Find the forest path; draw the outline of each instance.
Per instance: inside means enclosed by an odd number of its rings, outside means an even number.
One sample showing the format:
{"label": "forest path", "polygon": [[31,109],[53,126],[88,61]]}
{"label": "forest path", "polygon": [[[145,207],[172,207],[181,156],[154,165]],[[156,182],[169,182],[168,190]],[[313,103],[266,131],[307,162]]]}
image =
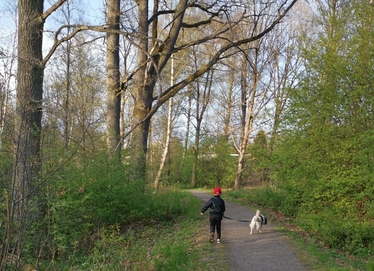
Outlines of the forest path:
{"label": "forest path", "polygon": [[[217,245],[223,245],[227,251],[230,259],[230,271],[304,271],[308,270],[305,264],[297,257],[297,253],[290,243],[288,237],[281,233],[276,227],[275,223],[268,219],[267,225],[263,226],[261,235],[255,232],[250,236],[249,222],[241,222],[251,220],[256,212],[247,207],[225,200],[223,193],[222,197],[225,201],[226,209],[225,216],[232,219],[224,218],[222,222],[222,243]],[[193,195],[203,201],[201,206],[213,196],[204,192],[196,190],[189,190]],[[207,243],[209,236],[209,223],[207,218]],[[208,218],[208,212],[204,215]]]}

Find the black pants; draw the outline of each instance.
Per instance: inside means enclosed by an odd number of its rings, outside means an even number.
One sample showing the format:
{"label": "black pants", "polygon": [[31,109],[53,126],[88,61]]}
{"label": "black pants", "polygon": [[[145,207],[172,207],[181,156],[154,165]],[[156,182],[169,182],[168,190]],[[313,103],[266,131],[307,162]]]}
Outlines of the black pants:
{"label": "black pants", "polygon": [[220,239],[221,237],[221,227],[222,215],[218,214],[211,214],[210,217],[210,232],[213,233],[214,233],[216,229],[217,232],[217,238]]}

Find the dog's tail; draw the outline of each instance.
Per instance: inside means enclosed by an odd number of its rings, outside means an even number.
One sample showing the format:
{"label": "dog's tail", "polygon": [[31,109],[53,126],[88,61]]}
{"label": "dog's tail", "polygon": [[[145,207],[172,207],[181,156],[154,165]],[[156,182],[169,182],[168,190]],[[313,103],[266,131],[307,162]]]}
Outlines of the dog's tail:
{"label": "dog's tail", "polygon": [[255,217],[255,221],[258,221],[258,219],[260,215],[260,210],[257,209]]}

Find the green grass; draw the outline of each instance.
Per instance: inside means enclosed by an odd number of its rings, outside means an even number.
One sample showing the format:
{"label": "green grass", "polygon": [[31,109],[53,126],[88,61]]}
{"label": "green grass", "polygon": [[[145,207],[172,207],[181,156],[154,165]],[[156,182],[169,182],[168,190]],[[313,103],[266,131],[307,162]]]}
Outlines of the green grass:
{"label": "green grass", "polygon": [[[122,223],[106,226],[102,226],[93,233],[82,238],[85,244],[89,244],[88,240],[92,238],[92,244],[89,248],[82,251],[77,250],[66,255],[60,256],[61,260],[47,260],[37,270],[62,271],[119,271],[123,270],[158,271],[194,270],[199,271],[224,271],[229,270],[229,263],[224,244],[208,243],[209,224],[205,217],[200,216],[199,211],[203,203],[186,191],[170,192],[165,191],[152,196],[153,204],[159,211],[163,210],[165,212],[147,217],[150,212],[138,210],[139,215],[126,220]],[[261,210],[267,214],[268,218],[278,222],[279,230],[290,236],[290,241],[301,260],[305,262],[309,270],[333,271],[360,270],[374,271],[374,263],[368,264],[365,259],[355,258],[341,252],[326,248],[318,239],[303,232],[297,227],[296,222],[271,210],[261,206]],[[248,195],[242,192],[225,191],[225,199],[242,204],[248,204]],[[255,203],[251,202],[255,209]],[[78,247],[80,241],[76,241]]]}
{"label": "green grass", "polygon": [[228,263],[223,244],[212,244],[208,242],[208,223],[206,219],[200,216],[199,212],[202,203],[189,194],[183,198],[184,202],[188,198],[189,207],[186,213],[165,221],[142,220],[123,225],[108,226],[101,229],[99,237],[88,254],[83,255],[75,254],[70,255],[68,260],[62,261],[50,261],[40,266],[39,270],[60,271],[119,271],[123,270],[144,271],[169,271],[183,270],[188,271],[192,270],[203,271],[224,271],[229,270]]}

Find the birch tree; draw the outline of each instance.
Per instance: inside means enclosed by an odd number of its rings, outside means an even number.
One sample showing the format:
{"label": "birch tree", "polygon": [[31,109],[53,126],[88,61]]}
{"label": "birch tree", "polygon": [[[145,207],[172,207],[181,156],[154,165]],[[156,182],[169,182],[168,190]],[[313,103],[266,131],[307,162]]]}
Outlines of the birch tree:
{"label": "birch tree", "polygon": [[[163,154],[162,155],[161,160],[157,174],[154,182],[154,186],[157,190],[159,188],[159,184],[161,180],[161,176],[164,168],[165,162],[169,153],[170,145],[172,122],[172,120],[173,98],[170,98],[168,104],[167,128],[166,132],[166,136]],[[171,62],[171,77],[170,82],[172,86],[174,82],[174,60],[172,57]]]}

